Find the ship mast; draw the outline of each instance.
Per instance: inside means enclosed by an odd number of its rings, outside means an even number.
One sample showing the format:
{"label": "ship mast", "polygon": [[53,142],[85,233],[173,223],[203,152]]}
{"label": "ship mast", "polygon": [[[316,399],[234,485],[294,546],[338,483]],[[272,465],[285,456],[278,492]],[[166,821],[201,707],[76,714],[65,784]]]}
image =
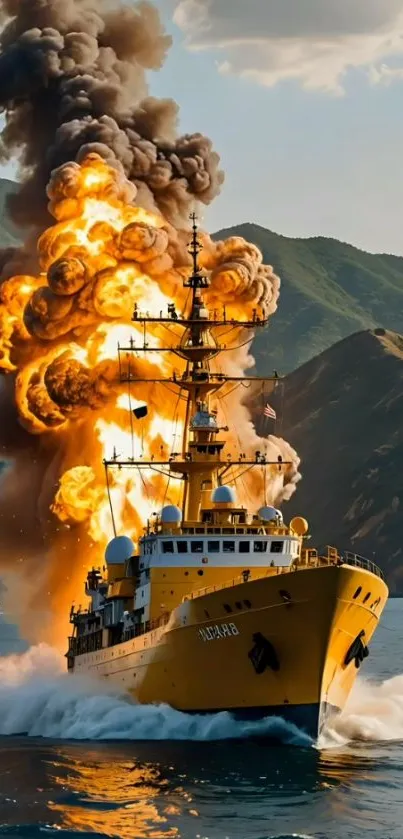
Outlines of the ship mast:
{"label": "ship mast", "polygon": [[[207,278],[201,273],[198,261],[201,248],[198,238],[197,218],[194,212],[189,215],[192,222],[192,238],[188,250],[192,259],[193,271],[191,276],[184,283],[184,288],[191,288],[191,303],[189,315],[189,326],[182,337],[183,345],[187,347],[187,359],[186,372],[190,381],[195,382],[196,365],[200,364],[200,370],[203,370],[203,363],[197,361],[192,348],[202,347],[207,334],[203,335],[200,322],[201,298],[201,290],[208,288],[209,283]],[[187,388],[187,400],[182,449],[183,458],[185,457],[189,447],[190,427],[190,420],[196,408],[195,400],[198,387],[193,388]],[[183,514],[185,514],[187,491],[187,484],[185,483],[183,506]],[[204,370],[208,377],[209,372],[208,357],[204,359]],[[205,394],[209,404],[208,390]],[[199,382],[202,374],[198,374]]]}
{"label": "ship mast", "polygon": [[[168,315],[164,317],[162,311],[159,318],[141,314],[135,306],[133,321],[143,326],[143,342],[142,347],[132,339],[129,346],[118,347],[119,357],[120,380],[129,384],[154,383],[179,388],[179,397],[184,392],[186,400],[185,423],[181,453],[172,453],[168,459],[152,460],[137,459],[121,460],[115,455],[111,460],[104,460],[106,468],[132,466],[141,469],[147,468],[161,472],[169,477],[182,480],[184,485],[182,506],[184,521],[198,522],[203,492],[211,490],[222,483],[224,478],[234,481],[246,471],[257,466],[268,468],[285,469],[292,464],[278,460],[271,463],[258,451],[252,459],[243,454],[238,461],[228,455],[225,461],[221,456],[227,440],[220,438],[220,432],[227,432],[228,428],[218,427],[216,412],[211,411],[211,395],[223,389],[228,383],[265,382],[278,383],[278,376],[269,377],[229,376],[211,371],[210,361],[222,352],[233,350],[233,345],[227,347],[219,343],[214,333],[214,329],[232,330],[239,328],[250,330],[265,326],[267,321],[263,314],[259,317],[255,310],[253,320],[240,321],[227,318],[225,307],[220,317],[215,310],[211,315],[205,304],[203,294],[209,287],[210,281],[200,268],[199,257],[202,247],[199,241],[196,215],[191,213],[192,236],[188,251],[192,260],[192,273],[184,282],[184,287],[191,290],[190,302],[188,311],[179,316],[173,303],[168,305]],[[140,379],[133,375],[130,364],[131,354],[169,351],[186,362],[183,375],[154,379]],[[167,325],[174,340],[170,346],[158,347],[148,345],[146,329],[148,325]],[[179,335],[176,328],[182,329]]]}

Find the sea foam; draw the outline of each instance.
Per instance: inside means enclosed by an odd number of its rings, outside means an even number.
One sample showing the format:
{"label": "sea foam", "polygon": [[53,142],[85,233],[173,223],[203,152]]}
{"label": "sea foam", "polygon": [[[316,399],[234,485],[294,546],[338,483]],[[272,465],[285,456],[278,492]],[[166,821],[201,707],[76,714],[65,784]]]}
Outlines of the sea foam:
{"label": "sea foam", "polygon": [[398,675],[383,682],[379,683],[358,679],[343,711],[323,734],[320,739],[318,745],[324,748],[341,745],[350,741],[382,742],[403,740],[403,675]]}
{"label": "sea foam", "polygon": [[115,740],[193,740],[201,741],[266,737],[291,745],[312,746],[312,739],[292,725],[278,718],[268,718],[254,722],[235,721],[228,712],[202,715],[187,715],[164,705],[140,705],[120,694],[108,683],[65,674],[65,661],[54,649],[40,644],[21,655],[15,655],[0,659],[0,735],[22,734],[56,739]]}
{"label": "sea foam", "polygon": [[[221,740],[268,737],[287,744],[308,747],[313,745],[311,738],[293,725],[278,718],[269,718],[252,722],[234,720],[229,713],[198,715],[188,715],[164,705],[139,705],[104,681],[67,675],[65,671],[65,659],[52,647],[42,644],[31,648],[26,653],[0,658],[0,735],[25,734],[31,736],[61,739],[112,740]],[[317,744],[318,748],[332,748],[354,740],[373,741],[403,740],[403,674],[378,684],[359,679],[344,710],[322,734]]]}

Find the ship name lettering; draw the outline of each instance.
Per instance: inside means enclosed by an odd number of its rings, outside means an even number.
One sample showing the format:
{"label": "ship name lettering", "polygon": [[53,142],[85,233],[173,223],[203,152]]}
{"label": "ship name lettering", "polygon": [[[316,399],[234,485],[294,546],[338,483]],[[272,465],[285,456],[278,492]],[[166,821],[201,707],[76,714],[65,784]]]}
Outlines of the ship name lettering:
{"label": "ship name lettering", "polygon": [[209,626],[198,630],[198,634],[202,641],[204,642],[216,640],[224,638],[236,636],[240,634],[236,624],[232,623]]}

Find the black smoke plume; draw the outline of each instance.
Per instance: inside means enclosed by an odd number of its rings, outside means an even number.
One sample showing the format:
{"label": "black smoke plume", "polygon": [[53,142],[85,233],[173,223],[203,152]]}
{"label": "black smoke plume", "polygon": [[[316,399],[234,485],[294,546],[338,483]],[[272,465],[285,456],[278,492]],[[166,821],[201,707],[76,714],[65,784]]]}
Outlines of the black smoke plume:
{"label": "black smoke plume", "polygon": [[98,0],[0,0],[0,12],[5,22],[0,38],[0,108],[5,115],[6,124],[1,136],[1,155],[4,160],[17,155],[20,162],[22,181],[21,189],[9,199],[10,216],[18,225],[44,227],[49,223],[46,190],[52,170],[68,161],[81,160],[94,151],[113,165],[122,168],[125,174],[138,188],[137,202],[150,209],[157,207],[174,224],[185,215],[193,197],[208,204],[218,192],[223,179],[218,156],[212,149],[211,141],[199,133],[177,137],[178,107],[172,99],[158,100],[147,95],[146,71],[161,68],[172,39],[164,33],[157,10],[145,0],[129,6],[118,2],[112,11],[109,3]]}

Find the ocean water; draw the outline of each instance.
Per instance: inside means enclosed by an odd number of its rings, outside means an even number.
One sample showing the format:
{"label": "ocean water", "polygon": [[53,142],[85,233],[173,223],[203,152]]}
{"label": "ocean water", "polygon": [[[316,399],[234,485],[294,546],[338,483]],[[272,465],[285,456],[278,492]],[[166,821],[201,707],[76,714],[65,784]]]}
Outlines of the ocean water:
{"label": "ocean water", "polygon": [[227,714],[195,718],[164,708],[134,706],[100,684],[76,681],[62,672],[64,661],[47,646],[35,647],[22,655],[0,659],[0,837],[118,837],[122,839],[360,839],[403,839],[403,600],[390,601],[347,709],[316,746],[306,735],[277,719],[252,724],[234,723]]}

